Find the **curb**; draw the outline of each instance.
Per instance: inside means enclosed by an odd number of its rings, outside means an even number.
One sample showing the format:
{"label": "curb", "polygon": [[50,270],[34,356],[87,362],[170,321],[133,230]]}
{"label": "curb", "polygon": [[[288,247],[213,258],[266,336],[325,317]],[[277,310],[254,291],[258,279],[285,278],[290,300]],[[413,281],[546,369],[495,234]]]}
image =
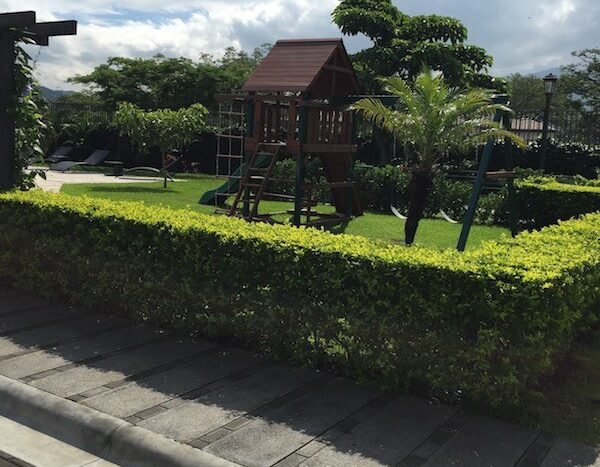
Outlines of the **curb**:
{"label": "curb", "polygon": [[162,467],[166,466],[179,467],[234,467],[236,464],[180,443],[93,409],[62,398],[0,375],[0,415],[15,421],[78,448],[96,455],[116,464],[134,467]]}

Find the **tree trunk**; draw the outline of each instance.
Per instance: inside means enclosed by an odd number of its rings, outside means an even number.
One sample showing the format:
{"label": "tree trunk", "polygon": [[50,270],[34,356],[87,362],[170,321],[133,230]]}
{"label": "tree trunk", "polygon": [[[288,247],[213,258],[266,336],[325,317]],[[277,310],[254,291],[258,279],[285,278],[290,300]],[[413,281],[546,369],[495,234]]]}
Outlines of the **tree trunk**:
{"label": "tree trunk", "polygon": [[409,203],[406,223],[405,224],[405,245],[411,245],[414,241],[419,222],[423,215],[427,200],[433,184],[432,175],[429,171],[414,170],[411,174],[410,180],[408,186]]}
{"label": "tree trunk", "polygon": [[161,171],[164,178],[163,187],[163,188],[167,188],[167,178],[166,161],[166,157],[165,152],[161,150],[161,159],[162,167]]}

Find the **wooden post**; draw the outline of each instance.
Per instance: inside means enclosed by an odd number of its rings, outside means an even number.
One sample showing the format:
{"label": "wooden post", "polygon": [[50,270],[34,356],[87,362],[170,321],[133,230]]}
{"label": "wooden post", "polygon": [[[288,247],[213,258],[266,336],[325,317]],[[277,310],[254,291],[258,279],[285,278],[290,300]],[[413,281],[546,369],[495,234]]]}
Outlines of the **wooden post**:
{"label": "wooden post", "polygon": [[[495,142],[491,137],[487,142],[484,149],[477,174],[474,182],[467,211],[464,219],[462,228],[457,247],[457,250],[461,252],[465,250],[468,238],[474,219],[475,213],[487,171],[489,167]],[[508,101],[507,96],[498,96],[494,98],[494,103],[506,104]],[[494,122],[500,122],[502,117],[502,113],[497,111],[494,118]]]}
{"label": "wooden post", "polygon": [[288,109],[288,120],[287,137],[286,139],[288,147],[290,148],[296,144],[295,135],[296,131],[297,119],[297,110],[298,102],[294,101],[290,101]]}
{"label": "wooden post", "polygon": [[5,190],[11,189],[14,185],[15,181],[14,177],[15,165],[15,116],[13,112],[16,96],[14,95],[15,91],[15,36],[14,32],[3,28],[0,32],[0,189]]}
{"label": "wooden post", "polygon": [[[519,230],[517,206],[516,198],[517,196],[513,178],[509,178],[507,181],[507,198],[509,222],[511,230],[511,234],[513,237],[518,234]],[[514,157],[512,144],[509,140],[505,140],[504,147],[505,169],[508,171],[514,171]],[[503,124],[506,130],[510,131],[511,125],[511,117],[508,113],[503,116]]]}
{"label": "wooden post", "polygon": [[[303,196],[303,187],[305,176],[305,158],[303,150],[303,146],[306,142],[307,137],[308,119],[308,107],[302,104],[299,109],[299,150],[296,156],[295,198],[293,222],[294,226],[301,226],[301,216]],[[301,100],[308,101],[308,93],[304,93]]]}
{"label": "wooden post", "polygon": [[[247,118],[246,138],[255,136],[256,120],[256,102],[251,98],[247,100],[246,119]],[[243,194],[242,217],[248,217],[250,212],[250,188],[246,188]],[[242,183],[242,179],[248,169],[247,165],[250,164],[251,156],[247,155],[244,147],[242,147],[242,154],[244,157],[243,161],[246,165],[242,165],[241,167],[245,167],[245,170],[240,170],[240,175],[239,183]],[[249,96],[254,96],[256,92],[250,92]],[[259,147],[256,145],[255,150]]]}
{"label": "wooden post", "polygon": [[[253,99],[249,99],[245,102],[246,104],[246,128],[245,135],[241,135],[247,137],[252,137],[254,133],[254,114],[255,104]],[[249,92],[249,96],[255,95],[255,92]]]}
{"label": "wooden post", "polygon": [[[240,176],[239,182],[240,184],[247,171],[252,159],[265,139],[264,127],[265,123],[265,103],[261,100],[250,99],[253,104],[253,125],[252,123],[253,140],[256,144],[253,149],[253,154],[245,154],[243,169],[240,172],[239,176]],[[250,213],[250,202],[251,192],[250,187],[245,187],[243,195],[242,216],[245,218],[249,217]],[[244,149],[244,153],[246,153],[246,149]]]}
{"label": "wooden post", "polygon": [[[349,117],[348,112],[343,112],[343,120],[349,122],[345,124],[350,126],[350,131],[342,137],[342,144],[353,144],[356,140],[356,112],[351,112]],[[348,154],[349,162],[349,179],[353,184],[348,189],[348,209],[347,216],[350,217],[354,214],[355,208],[353,205],[354,199],[354,169],[355,159],[352,154]]]}

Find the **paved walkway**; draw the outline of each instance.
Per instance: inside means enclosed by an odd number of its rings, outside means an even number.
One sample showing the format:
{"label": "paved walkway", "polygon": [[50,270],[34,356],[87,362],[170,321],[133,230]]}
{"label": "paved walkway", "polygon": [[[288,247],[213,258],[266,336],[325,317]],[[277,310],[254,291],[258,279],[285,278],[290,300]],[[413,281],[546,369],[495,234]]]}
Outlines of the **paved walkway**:
{"label": "paved walkway", "polygon": [[63,442],[38,432],[4,417],[0,417],[0,456],[0,467],[29,467],[33,466],[54,467],[119,467],[114,464]]}
{"label": "paved walkway", "polygon": [[46,180],[40,177],[36,177],[35,182],[38,187],[45,191],[54,192],[59,192],[63,184],[92,183],[96,184],[117,183],[137,183],[158,182],[162,180],[158,177],[154,177],[127,175],[117,177],[96,172],[57,172],[46,169]]}
{"label": "paved walkway", "polygon": [[89,313],[60,304],[54,304],[4,286],[0,286],[0,374],[42,390],[93,408],[244,466],[450,466],[581,466],[600,465],[600,450],[502,421],[469,414],[448,406],[432,404],[412,397],[397,396],[359,387],[348,380],[308,369],[297,369],[269,362],[247,351],[167,335],[149,327],[105,315]]}

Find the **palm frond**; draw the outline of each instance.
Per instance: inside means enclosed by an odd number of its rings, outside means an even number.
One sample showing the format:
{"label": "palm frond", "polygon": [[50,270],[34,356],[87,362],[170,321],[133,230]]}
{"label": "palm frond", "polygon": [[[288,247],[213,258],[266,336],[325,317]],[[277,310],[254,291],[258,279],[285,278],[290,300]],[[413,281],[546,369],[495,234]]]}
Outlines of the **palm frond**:
{"label": "palm frond", "polygon": [[388,92],[399,99],[395,108],[391,108],[378,99],[368,98],[359,101],[351,107],[364,117],[387,132],[396,136],[406,144],[410,144],[418,158],[421,168],[429,169],[447,155],[452,148],[466,148],[478,145],[490,139],[507,139],[520,146],[524,146],[526,142],[492,119],[497,112],[507,113],[512,111],[506,106],[492,101],[492,91],[481,89],[463,90],[449,87],[441,75],[437,76],[427,70],[417,77],[412,87],[409,83],[398,77],[382,78],[381,81]]}

